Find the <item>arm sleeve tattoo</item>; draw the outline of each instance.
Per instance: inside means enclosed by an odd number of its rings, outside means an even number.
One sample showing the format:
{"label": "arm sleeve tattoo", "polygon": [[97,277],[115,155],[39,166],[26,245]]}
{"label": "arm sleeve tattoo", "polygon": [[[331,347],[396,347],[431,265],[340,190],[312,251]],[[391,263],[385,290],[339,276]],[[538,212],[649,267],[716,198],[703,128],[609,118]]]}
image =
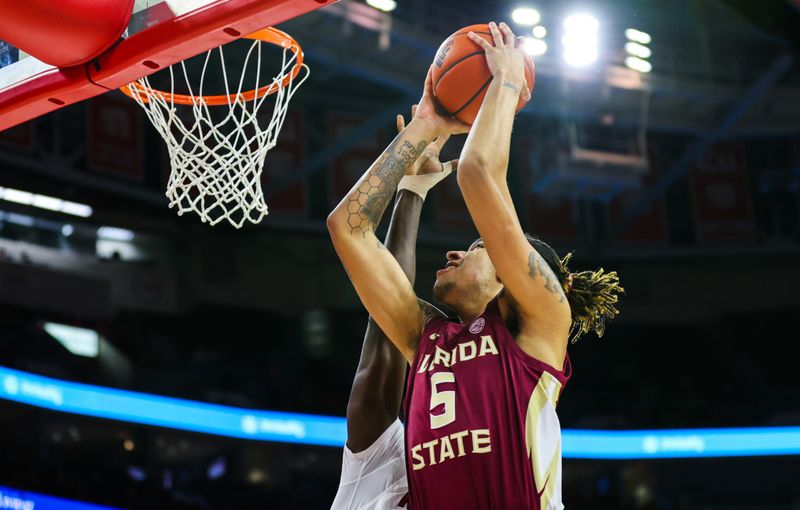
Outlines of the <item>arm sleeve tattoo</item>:
{"label": "arm sleeve tattoo", "polygon": [[565,302],[565,296],[562,288],[553,272],[542,257],[533,249],[529,255],[528,266],[529,270],[529,274],[531,278],[541,277],[544,281],[544,286],[547,291],[559,298],[559,302]]}
{"label": "arm sleeve tattoo", "polygon": [[347,200],[347,220],[351,230],[351,234],[360,233],[364,236],[368,232],[376,229],[382,217],[396,190],[398,184],[407,169],[419,156],[427,145],[426,141],[420,141],[416,146],[407,140],[403,140],[400,134],[392,143],[350,194]]}

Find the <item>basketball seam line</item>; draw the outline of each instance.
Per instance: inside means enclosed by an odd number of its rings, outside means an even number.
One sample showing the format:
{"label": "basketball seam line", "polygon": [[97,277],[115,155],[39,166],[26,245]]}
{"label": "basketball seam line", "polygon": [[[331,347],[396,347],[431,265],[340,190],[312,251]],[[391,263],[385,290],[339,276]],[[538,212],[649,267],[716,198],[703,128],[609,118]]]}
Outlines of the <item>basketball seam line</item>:
{"label": "basketball seam line", "polygon": [[[434,92],[437,87],[439,82],[444,76],[448,72],[457,64],[466,59],[479,53],[484,52],[481,50],[469,54],[464,56],[446,68],[440,75],[434,84]],[[458,37],[465,34],[462,31],[453,35],[452,38]],[[475,33],[487,35],[492,35],[488,32],[473,32]]]}
{"label": "basketball seam line", "polygon": [[490,76],[486,81],[470,99],[460,108],[456,111],[451,114],[456,115],[464,109],[484,90],[494,78],[494,76]]}
{"label": "basketball seam line", "polygon": [[477,34],[492,35],[491,32],[474,31],[470,30],[470,31],[462,32],[464,31],[458,32],[451,37],[453,37],[467,34],[471,31],[472,32]]}
{"label": "basketball seam line", "polygon": [[481,50],[463,56],[446,68],[439,76],[434,85],[434,90],[436,88],[443,77],[458,64],[463,61],[474,56],[485,52]]}

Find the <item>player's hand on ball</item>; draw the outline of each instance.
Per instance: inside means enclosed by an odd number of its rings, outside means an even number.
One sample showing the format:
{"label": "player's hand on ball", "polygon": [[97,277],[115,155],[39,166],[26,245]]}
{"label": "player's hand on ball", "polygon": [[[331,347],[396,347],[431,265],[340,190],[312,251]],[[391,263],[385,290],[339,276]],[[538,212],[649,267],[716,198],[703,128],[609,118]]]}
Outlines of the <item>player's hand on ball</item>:
{"label": "player's hand on ball", "polygon": [[526,56],[520,43],[523,38],[517,38],[508,25],[504,23],[496,24],[492,22],[488,25],[494,41],[494,46],[483,38],[473,32],[468,33],[469,38],[484,50],[488,67],[493,76],[501,78],[518,88],[519,93],[526,101],[530,98],[530,94],[525,77],[525,62]]}
{"label": "player's hand on ball", "polygon": [[[407,175],[420,175],[437,173],[444,170],[444,165],[440,160],[440,153],[444,146],[450,138],[451,134],[444,134],[433,140],[425,149],[419,158],[407,170]],[[398,114],[396,120],[397,128],[399,134],[405,127],[405,120],[402,114]],[[417,115],[418,109],[418,105],[413,105],[411,111],[412,120]],[[454,170],[457,166],[457,159],[449,162]]]}
{"label": "player's hand on ball", "polygon": [[425,81],[423,94],[416,109],[416,113],[413,116],[414,120],[419,119],[430,123],[434,126],[438,137],[447,136],[454,134],[460,134],[469,132],[470,126],[445,113],[440,112],[435,103],[430,68]]}

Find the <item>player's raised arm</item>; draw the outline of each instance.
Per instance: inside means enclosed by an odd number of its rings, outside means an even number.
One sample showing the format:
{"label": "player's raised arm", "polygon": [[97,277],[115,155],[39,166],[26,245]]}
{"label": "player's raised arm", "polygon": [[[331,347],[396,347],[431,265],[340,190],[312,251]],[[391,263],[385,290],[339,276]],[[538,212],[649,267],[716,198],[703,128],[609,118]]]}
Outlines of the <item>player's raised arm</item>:
{"label": "player's raised arm", "polygon": [[505,290],[510,294],[523,318],[533,318],[536,325],[535,338],[562,344],[565,349],[570,323],[570,309],[561,287],[546,263],[526,239],[510,198],[506,177],[512,128],[517,104],[521,94],[529,94],[524,76],[525,57],[515,36],[504,23],[499,27],[492,22],[490,28],[495,42],[494,46],[475,34],[469,37],[484,49],[493,78],[462,152],[459,165],[458,182],[468,208]]}
{"label": "player's raised arm", "polygon": [[[352,387],[347,407],[347,445],[351,452],[362,452],[376,441],[398,417],[403,391],[403,384],[407,362],[370,316],[365,335],[361,355]],[[443,164],[439,160],[439,152],[448,138],[442,137],[431,143],[415,164],[422,175],[409,177],[412,187],[398,191],[385,242],[385,246],[395,258],[412,286],[415,280],[416,258],[416,242],[421,211],[426,192],[440,180],[446,177],[452,167],[452,162]],[[405,127],[403,116],[398,115],[398,131],[402,132]]]}
{"label": "player's raised arm", "polygon": [[336,250],[362,302],[370,314],[407,360],[412,361],[425,320],[428,305],[418,299],[408,279],[393,256],[375,236],[375,230],[395,192],[400,179],[408,172],[412,164],[435,138],[458,131],[463,126],[436,114],[432,103],[430,82],[427,78],[425,91],[413,119],[372,165],[328,217],[327,224]]}

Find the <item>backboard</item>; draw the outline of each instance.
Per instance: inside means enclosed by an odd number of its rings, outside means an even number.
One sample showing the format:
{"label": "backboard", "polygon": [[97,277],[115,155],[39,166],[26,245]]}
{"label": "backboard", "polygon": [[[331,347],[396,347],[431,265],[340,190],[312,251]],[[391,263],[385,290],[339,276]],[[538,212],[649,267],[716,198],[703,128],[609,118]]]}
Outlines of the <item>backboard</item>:
{"label": "backboard", "polygon": [[96,59],[86,64],[68,68],[57,68],[16,50],[0,46],[0,131],[57,109],[101,94],[153,73],[163,68],[261,29],[313,11],[338,0],[136,0],[129,26],[121,41]]}

